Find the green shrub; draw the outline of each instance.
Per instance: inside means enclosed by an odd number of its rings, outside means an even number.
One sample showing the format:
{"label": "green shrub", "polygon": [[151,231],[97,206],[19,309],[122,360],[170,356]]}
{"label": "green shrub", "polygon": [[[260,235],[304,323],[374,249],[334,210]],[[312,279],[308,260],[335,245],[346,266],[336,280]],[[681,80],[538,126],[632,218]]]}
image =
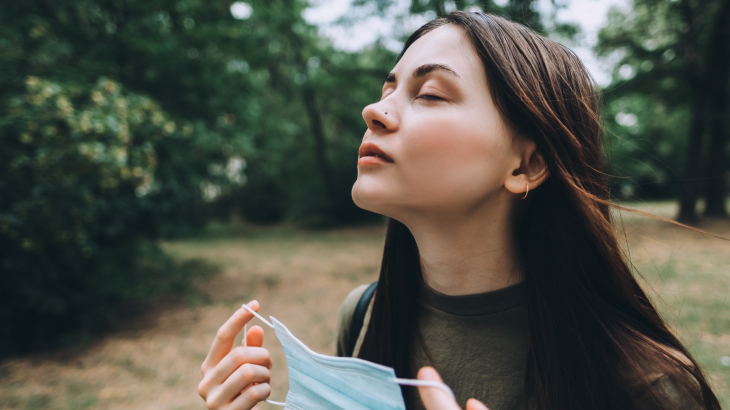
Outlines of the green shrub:
{"label": "green shrub", "polygon": [[171,145],[185,146],[193,131],[190,125],[175,123],[152,99],[123,91],[116,82],[102,78],[95,85],[83,87],[72,84],[63,84],[28,76],[25,93],[8,101],[0,130],[0,356],[38,347],[47,347],[68,339],[69,335],[97,331],[110,321],[124,301],[142,300],[151,296],[183,289],[190,279],[178,273],[169,258],[142,239],[161,230],[150,218],[156,194],[160,193],[158,148]]}

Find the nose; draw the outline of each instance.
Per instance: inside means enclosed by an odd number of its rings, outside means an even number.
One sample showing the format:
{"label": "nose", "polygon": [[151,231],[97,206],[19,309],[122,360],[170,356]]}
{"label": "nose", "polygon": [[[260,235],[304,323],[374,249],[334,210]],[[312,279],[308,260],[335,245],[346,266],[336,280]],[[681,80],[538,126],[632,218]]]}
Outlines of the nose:
{"label": "nose", "polygon": [[385,101],[381,101],[367,106],[363,109],[362,115],[366,123],[369,130],[373,133],[377,134],[388,133],[396,131],[399,125],[399,121],[396,112],[390,104],[384,104]]}

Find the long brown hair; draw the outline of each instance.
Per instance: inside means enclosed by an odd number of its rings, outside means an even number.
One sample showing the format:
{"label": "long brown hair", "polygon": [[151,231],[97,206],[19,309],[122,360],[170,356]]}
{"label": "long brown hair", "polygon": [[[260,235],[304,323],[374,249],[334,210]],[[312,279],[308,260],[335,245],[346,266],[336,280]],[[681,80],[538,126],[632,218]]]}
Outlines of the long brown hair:
{"label": "long brown hair", "polygon": [[[720,409],[720,405],[696,362],[670,330],[634,277],[612,227],[609,197],[603,161],[603,138],[599,110],[600,103],[598,89],[584,66],[570,50],[520,25],[492,15],[468,12],[455,12],[424,25],[409,37],[399,58],[420,37],[440,26],[453,24],[464,29],[485,68],[492,98],[503,117],[519,134],[533,140],[548,166],[550,178],[532,192],[515,225],[518,253],[525,277],[530,353],[525,375],[525,398],[542,410],[595,409],[634,409],[623,368],[633,372],[660,405],[660,397],[654,393],[646,375],[647,369],[664,373],[679,387],[709,409]],[[408,228],[397,220],[391,220],[388,227],[381,269],[371,319],[359,354],[361,358],[393,367],[400,377],[410,377],[411,342],[420,338],[415,325],[417,286],[422,277],[418,247]]]}

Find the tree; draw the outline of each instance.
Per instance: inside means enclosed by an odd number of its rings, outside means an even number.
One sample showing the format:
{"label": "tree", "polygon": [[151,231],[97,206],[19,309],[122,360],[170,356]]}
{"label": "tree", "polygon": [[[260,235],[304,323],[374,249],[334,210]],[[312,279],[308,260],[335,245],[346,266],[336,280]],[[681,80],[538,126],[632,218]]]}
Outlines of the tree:
{"label": "tree", "polygon": [[204,6],[196,2],[161,0],[145,1],[110,0],[101,2],[83,1],[74,2],[20,1],[5,5],[1,18],[2,48],[0,74],[0,104],[4,104],[23,92],[22,79],[29,75],[62,83],[72,83],[81,88],[89,89],[102,77],[110,78],[131,92],[147,95],[184,128],[191,138],[169,146],[164,141],[156,148],[159,160],[154,189],[149,196],[151,205],[147,211],[147,227],[154,235],[173,235],[199,229],[204,223],[206,202],[200,192],[200,185],[213,181],[220,185],[226,181],[208,172],[212,163],[224,166],[235,151],[225,156],[220,147],[232,139],[235,131],[227,123],[234,118],[226,115],[233,108],[246,109],[245,103],[236,92],[246,92],[252,88],[252,81],[226,69],[232,57],[228,52],[236,47],[235,35],[240,35],[240,24],[230,16],[227,2],[208,3]]}
{"label": "tree", "polygon": [[[475,7],[481,11],[502,16],[531,28],[538,32],[544,33],[545,29],[541,20],[541,16],[535,9],[535,0],[510,0],[505,6],[499,6],[492,0],[430,0],[426,1],[416,0],[412,0],[410,8],[410,13],[422,13],[428,11],[433,11],[437,16],[441,16],[455,10],[467,10]],[[381,4],[385,2],[379,0]]]}
{"label": "tree", "polygon": [[730,23],[730,1],[725,1],[715,5],[717,8],[715,17],[709,30],[705,56],[705,79],[707,86],[708,102],[709,152],[708,156],[707,177],[705,188],[706,207],[704,212],[705,216],[727,217],[728,213],[726,208],[727,184],[725,177],[729,170],[727,149],[730,136],[730,124],[728,120],[730,89]]}
{"label": "tree", "polygon": [[[304,2],[291,1],[239,3],[249,14],[233,18],[228,1],[164,0],[117,0],[62,2],[20,0],[4,6],[0,21],[0,216],[1,315],[0,355],[63,340],[74,334],[99,331],[127,302],[158,294],[157,290],[184,287],[190,275],[170,264],[152,240],[196,231],[217,211],[227,217],[231,208],[246,210],[257,204],[268,212],[269,221],[288,215],[322,224],[347,222],[370,216],[352,205],[348,193],[354,178],[354,161],[364,125],[341,107],[360,107],[376,98],[378,87],[370,84],[376,70],[365,69],[354,82],[349,77],[364,55],[392,58],[394,54],[378,48],[355,55],[337,52],[300,18]],[[313,140],[307,130],[307,82],[317,91],[315,112],[322,120],[310,127],[323,144],[317,152],[331,164],[330,196],[319,195],[323,182],[310,170],[315,169]],[[158,258],[151,269],[148,257]]]}
{"label": "tree", "polygon": [[[352,121],[352,113],[344,114],[342,107],[352,107],[355,113],[377,97],[383,68],[374,69],[366,60],[391,62],[395,54],[379,46],[359,54],[335,51],[329,42],[319,37],[315,28],[305,22],[300,13],[308,3],[302,0],[251,1],[234,3],[245,14],[233,18],[230,1],[164,0],[108,0],[97,2],[83,0],[71,3],[18,1],[7,6],[2,16],[3,60],[0,97],[8,98],[22,91],[16,79],[27,75],[91,85],[102,75],[120,82],[127,89],[150,96],[175,119],[184,119],[192,131],[191,146],[159,147],[158,190],[153,193],[159,200],[150,210],[150,223],[164,235],[190,231],[204,224],[207,204],[198,187],[205,186],[217,201],[254,215],[258,197],[281,211],[272,217],[328,219],[343,222],[370,217],[368,213],[358,211],[347,198],[355,175],[351,160],[347,163],[338,160],[346,150],[353,156],[363,132],[362,120]],[[232,158],[245,160],[248,185],[242,188],[219,177]],[[367,83],[366,93],[355,89]],[[331,135],[333,125],[339,137]]]}
{"label": "tree", "polygon": [[[634,134],[620,136],[621,140],[639,148],[635,154],[637,160],[649,165],[649,173],[674,173],[684,161],[682,178],[671,178],[679,184],[680,208],[679,221],[694,223],[697,219],[695,207],[702,188],[701,182],[719,174],[724,167],[722,138],[716,140],[717,152],[705,153],[709,117],[715,118],[716,135],[721,135],[727,127],[726,116],[713,114],[728,111],[722,106],[727,94],[730,70],[722,69],[725,39],[721,29],[728,17],[725,10],[727,3],[719,0],[705,0],[700,2],[653,0],[635,0],[629,14],[614,10],[609,14],[609,23],[599,34],[598,52],[604,55],[618,57],[615,81],[606,91],[608,111],[620,101],[625,106],[631,101],[649,100],[653,112],[662,114],[662,121],[672,124],[688,123],[679,139],[676,129],[630,125]],[[611,129],[620,131],[621,125],[638,122],[636,114],[630,113],[632,121],[626,122],[627,112],[619,112]],[[716,179],[715,190],[726,190],[725,182]],[[645,123],[655,121],[647,114],[640,119]],[[684,158],[679,159],[666,153],[684,153]],[[619,158],[619,166],[627,164],[628,160]],[[647,138],[654,142],[650,147],[644,144]],[[706,157],[709,164],[708,168],[701,167]],[[708,95],[716,96],[713,102],[708,101]],[[658,182],[657,178],[647,178],[653,182]]]}
{"label": "tree", "polygon": [[[318,36],[317,29],[306,23],[300,12],[308,3],[300,0],[252,1],[253,15],[246,21],[252,33],[261,33],[253,41],[268,48],[266,71],[268,75],[266,92],[261,99],[262,108],[268,114],[262,123],[271,122],[263,132],[254,134],[247,153],[249,182],[239,194],[245,215],[257,212],[245,198],[258,198],[264,202],[271,191],[281,195],[285,210],[289,217],[306,223],[321,226],[362,221],[377,217],[356,207],[350,197],[350,191],[356,176],[355,159],[365,126],[359,114],[364,106],[378,99],[382,81],[395,58],[394,53],[378,45],[358,53],[349,53],[335,50],[329,42]],[[254,181],[255,177],[268,183],[260,184]]]}

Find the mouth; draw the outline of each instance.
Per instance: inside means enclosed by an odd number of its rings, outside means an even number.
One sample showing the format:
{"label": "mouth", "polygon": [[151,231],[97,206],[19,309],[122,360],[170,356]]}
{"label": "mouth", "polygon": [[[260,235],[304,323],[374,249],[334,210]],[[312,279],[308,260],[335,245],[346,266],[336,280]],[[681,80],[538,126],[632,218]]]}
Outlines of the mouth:
{"label": "mouth", "polygon": [[378,146],[373,143],[365,143],[360,146],[359,152],[359,163],[365,160],[377,160],[378,162],[393,163],[394,161],[382,150]]}

